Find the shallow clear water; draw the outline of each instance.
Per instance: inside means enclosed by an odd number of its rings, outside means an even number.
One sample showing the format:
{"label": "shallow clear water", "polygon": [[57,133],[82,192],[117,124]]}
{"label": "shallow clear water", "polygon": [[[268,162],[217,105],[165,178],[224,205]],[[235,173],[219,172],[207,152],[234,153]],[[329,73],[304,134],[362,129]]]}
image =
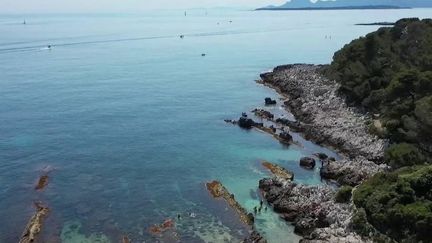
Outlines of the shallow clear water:
{"label": "shallow clear water", "polygon": [[[199,10],[190,11],[186,18],[181,11],[152,12],[139,15],[0,15],[0,218],[5,220],[0,228],[0,242],[16,242],[33,211],[32,202],[40,200],[49,205],[51,212],[43,232],[43,242],[78,242],[104,240],[118,241],[124,233],[136,241],[171,241],[172,234],[163,239],[150,235],[147,228],[182,214],[176,230],[184,242],[235,240],[244,237],[244,228],[224,205],[210,198],[204,187],[205,182],[214,179],[221,180],[244,207],[250,210],[260,202],[255,196],[259,179],[269,175],[258,163],[262,160],[274,161],[295,172],[297,182],[312,184],[321,183],[317,171],[306,171],[298,166],[298,158],[321,149],[305,141],[302,146],[285,147],[268,135],[255,131],[245,131],[224,123],[223,119],[237,118],[241,113],[262,105],[264,97],[278,97],[273,91],[254,83],[260,73],[280,64],[303,62],[310,63],[330,63],[333,52],[351,40],[378,28],[374,26],[353,26],[354,23],[392,21],[404,17],[431,17],[432,10],[411,10],[260,12],[208,10],[208,15]],[[258,215],[257,227],[270,242],[295,242],[299,239],[292,232],[292,228],[269,210]],[[42,192],[34,192],[34,186],[42,170],[48,166],[53,169],[48,187]],[[49,51],[46,45],[54,45]],[[193,212],[197,217],[188,217]]]}

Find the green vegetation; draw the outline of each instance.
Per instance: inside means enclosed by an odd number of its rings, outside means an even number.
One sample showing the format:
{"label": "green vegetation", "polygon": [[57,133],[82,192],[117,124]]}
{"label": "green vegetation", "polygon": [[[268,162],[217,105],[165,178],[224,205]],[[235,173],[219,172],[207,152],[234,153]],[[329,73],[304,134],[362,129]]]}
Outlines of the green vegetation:
{"label": "green vegetation", "polygon": [[[415,145],[420,151],[415,152],[426,153],[428,158],[432,152],[432,20],[403,19],[395,23],[395,27],[385,27],[352,42],[336,53],[332,64],[325,71],[326,75],[337,80],[341,83],[341,92],[345,94],[349,103],[361,107],[365,110],[380,115],[380,128],[371,127],[371,131],[376,131],[380,135],[391,139],[391,143],[407,143]],[[393,164],[397,167],[414,164],[410,162],[399,164]]]}
{"label": "green vegetation", "polygon": [[415,146],[411,144],[405,143],[401,143],[399,144],[393,144],[386,150],[385,155],[385,159],[389,165],[393,168],[400,168],[400,167],[416,165],[423,164],[425,163],[426,159],[423,153]]}
{"label": "green vegetation", "polygon": [[355,226],[359,233],[368,234],[371,230],[365,221],[365,215],[368,222],[381,232],[400,242],[432,242],[432,165],[407,167],[391,173],[381,173],[376,175],[360,186],[354,192],[353,199],[356,206],[360,208],[353,220]]}
{"label": "green vegetation", "polygon": [[341,203],[346,203],[350,201],[352,194],[352,190],[354,189],[350,186],[342,186],[336,194],[335,199],[336,202]]}
{"label": "green vegetation", "polygon": [[[393,168],[393,172],[377,174],[362,184],[354,191],[353,198],[357,210],[352,220],[352,228],[364,236],[372,236],[375,242],[391,242],[386,236],[397,242],[432,242],[432,167],[430,163],[432,159],[432,20],[403,19],[395,23],[395,27],[385,27],[352,42],[336,53],[332,64],[324,70],[325,74],[341,83],[340,92],[345,95],[348,103],[376,115],[379,119],[369,122],[370,132],[389,139],[391,145],[386,150],[384,160]],[[342,188],[336,195],[339,202],[350,200]]]}

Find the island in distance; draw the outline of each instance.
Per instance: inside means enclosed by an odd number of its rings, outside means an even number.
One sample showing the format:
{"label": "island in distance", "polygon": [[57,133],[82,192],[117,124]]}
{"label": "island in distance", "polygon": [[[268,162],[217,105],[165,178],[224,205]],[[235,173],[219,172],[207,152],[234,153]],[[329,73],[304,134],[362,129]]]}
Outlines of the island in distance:
{"label": "island in distance", "polygon": [[311,2],[310,0],[292,0],[280,6],[269,6],[261,8],[255,10],[323,10],[364,9],[392,9],[415,8],[428,8],[432,7],[432,1],[426,0],[343,0],[327,1],[319,0],[315,2]]}

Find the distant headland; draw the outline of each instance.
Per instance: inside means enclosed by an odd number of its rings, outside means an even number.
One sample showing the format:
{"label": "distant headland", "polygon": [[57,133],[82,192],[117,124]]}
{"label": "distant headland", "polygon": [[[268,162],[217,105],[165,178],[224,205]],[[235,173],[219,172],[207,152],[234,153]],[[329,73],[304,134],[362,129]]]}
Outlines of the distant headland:
{"label": "distant headland", "polygon": [[256,9],[257,10],[336,10],[377,9],[399,9],[422,8],[427,8],[432,7],[432,2],[425,0],[361,0],[343,0],[327,1],[319,0],[316,2],[312,2],[309,0],[292,0],[280,6],[269,6]]}

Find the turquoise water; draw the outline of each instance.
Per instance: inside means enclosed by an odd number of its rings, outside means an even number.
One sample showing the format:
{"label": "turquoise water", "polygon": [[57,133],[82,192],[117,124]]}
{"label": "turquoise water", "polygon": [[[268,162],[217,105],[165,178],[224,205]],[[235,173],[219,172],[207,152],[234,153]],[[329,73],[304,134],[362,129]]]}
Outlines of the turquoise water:
{"label": "turquoise water", "polygon": [[[302,146],[284,147],[270,136],[257,131],[246,131],[224,123],[223,119],[237,118],[241,113],[262,105],[265,97],[278,98],[273,91],[254,83],[260,73],[280,64],[301,62],[314,63],[328,63],[335,51],[351,40],[379,28],[375,26],[353,26],[354,23],[392,21],[402,17],[431,17],[431,9],[403,10],[284,12],[266,12],[209,10],[207,15],[201,10],[190,11],[186,18],[181,11],[165,11],[132,15],[0,15],[0,218],[4,220],[0,229],[0,242],[16,242],[33,211],[32,202],[40,200],[47,204],[51,211],[43,231],[43,242],[118,241],[124,233],[136,242],[174,241],[171,233],[161,238],[148,233],[148,227],[181,214],[176,231],[184,242],[236,241],[245,235],[245,230],[232,214],[220,203],[210,198],[203,185],[206,181],[217,179],[222,181],[244,207],[250,210],[257,205],[256,191],[259,179],[269,175],[259,164],[262,159],[278,163],[295,172],[297,182],[311,184],[320,183],[318,171],[306,171],[299,167],[297,161],[300,157],[314,153],[319,148],[298,138]],[[295,242],[299,239],[292,232],[292,228],[269,210],[257,216],[257,227],[270,242]],[[45,167],[51,168],[49,186],[42,192],[35,192],[33,187]],[[24,18],[28,24],[21,24]]]}

